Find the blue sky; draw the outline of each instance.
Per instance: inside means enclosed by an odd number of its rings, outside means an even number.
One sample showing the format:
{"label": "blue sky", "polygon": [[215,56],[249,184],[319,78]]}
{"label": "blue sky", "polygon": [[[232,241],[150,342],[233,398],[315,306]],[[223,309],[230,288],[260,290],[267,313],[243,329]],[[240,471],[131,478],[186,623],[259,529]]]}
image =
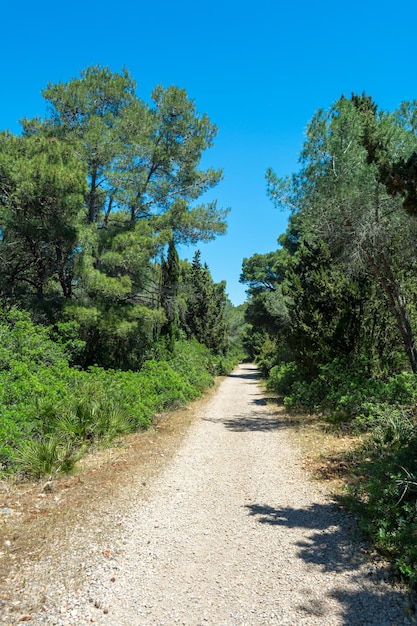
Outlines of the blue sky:
{"label": "blue sky", "polygon": [[[242,258],[276,249],[278,236],[285,231],[288,216],[275,210],[266,195],[265,170],[271,166],[280,176],[295,171],[307,123],[319,107],[327,108],[342,94],[367,92],[384,109],[394,109],[401,101],[417,99],[416,44],[417,4],[415,0],[398,4],[384,0],[352,0],[348,3],[309,0],[242,2],[215,0],[209,3],[127,0],[115,2],[87,0],[61,4],[49,0],[36,2],[24,0],[6,4],[2,9],[2,46],[0,118],[0,128],[19,132],[18,119],[46,113],[41,91],[49,82],[68,81],[88,66],[98,64],[110,67],[115,72],[126,66],[138,85],[138,96],[146,100],[156,84],[184,87],[200,113],[206,113],[219,128],[214,148],[204,155],[204,165],[224,169],[224,180],[210,194],[209,199],[217,199],[219,207],[230,207],[227,234],[210,243],[198,246],[216,281],[226,280],[228,293],[234,305],[245,301],[245,287],[239,284]],[[194,249],[181,250],[181,257],[191,259]]]}

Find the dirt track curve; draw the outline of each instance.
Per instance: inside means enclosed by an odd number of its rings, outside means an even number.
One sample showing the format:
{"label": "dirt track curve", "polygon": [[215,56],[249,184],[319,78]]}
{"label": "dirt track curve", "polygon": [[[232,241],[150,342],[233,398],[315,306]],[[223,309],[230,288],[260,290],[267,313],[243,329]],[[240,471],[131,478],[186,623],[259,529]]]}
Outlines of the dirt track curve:
{"label": "dirt track curve", "polygon": [[[6,613],[0,624],[16,624],[25,618],[30,624],[132,626],[185,626],[357,625],[413,624],[407,593],[387,580],[384,565],[371,561],[354,535],[349,518],[333,504],[302,468],[300,456],[289,438],[280,411],[265,401],[258,383],[258,372],[253,365],[243,364],[223,380],[217,392],[205,404],[176,452],[159,473],[148,481],[145,489],[140,475],[132,477],[131,483],[123,486],[104,515],[92,514],[69,530],[65,548],[57,558],[38,558],[25,575],[26,613]],[[30,594],[39,598],[30,609]]]}

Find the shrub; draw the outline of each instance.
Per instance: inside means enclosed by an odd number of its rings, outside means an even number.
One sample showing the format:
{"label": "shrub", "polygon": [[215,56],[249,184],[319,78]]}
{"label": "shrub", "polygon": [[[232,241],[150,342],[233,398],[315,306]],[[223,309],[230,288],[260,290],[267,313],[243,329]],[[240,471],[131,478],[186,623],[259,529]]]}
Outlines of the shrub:
{"label": "shrub", "polygon": [[173,353],[169,361],[170,366],[190,384],[195,389],[197,396],[204,391],[204,390],[213,385],[213,376],[215,372],[215,358],[207,347],[194,340],[177,342]]}
{"label": "shrub", "polygon": [[415,424],[404,409],[395,409],[386,405],[382,405],[375,408],[371,417],[372,422],[370,433],[370,438],[372,442],[372,448],[381,453],[386,450],[399,451],[407,447],[412,440],[416,438],[417,429]]}
{"label": "shrub", "polygon": [[399,572],[413,584],[417,584],[417,546],[416,542],[417,526],[417,478],[414,458],[417,452],[417,444],[414,432],[413,439],[409,440],[406,448],[398,448],[398,438],[392,438],[392,429],[390,425],[387,436],[377,437],[379,451],[375,454],[370,453],[369,447],[365,448],[366,458],[359,469],[362,479],[354,486],[348,487],[352,498],[351,505],[359,515],[360,525],[373,541],[376,547],[391,559]]}
{"label": "shrub", "polygon": [[266,384],[267,390],[275,392],[279,394],[286,394],[290,392],[293,385],[299,378],[298,368],[294,362],[284,363],[275,366],[270,371]]}
{"label": "shrub", "polygon": [[284,406],[288,409],[300,409],[312,412],[320,407],[325,399],[328,388],[323,381],[319,379],[316,379],[311,382],[301,381],[295,381],[291,387],[291,395],[284,397]]}
{"label": "shrub", "polygon": [[76,340],[76,328],[72,325],[64,325],[54,331],[60,344],[53,342],[47,329],[34,325],[26,315],[13,310],[8,316],[0,315],[0,463],[0,474],[18,470],[27,475],[38,476],[58,471],[69,471],[80,457],[91,445],[111,442],[115,437],[150,425],[155,415],[165,409],[176,408],[201,394],[203,390],[213,384],[213,374],[226,371],[230,364],[224,357],[214,357],[208,349],[195,341],[178,342],[166,360],[148,360],[139,372],[105,369],[95,366],[84,372],[70,366],[67,355],[76,347],[82,349]]}
{"label": "shrub", "polygon": [[19,470],[24,474],[31,477],[37,478],[59,472],[70,472],[81,457],[84,451],[82,448],[77,448],[68,441],[66,441],[57,434],[38,441],[25,441],[16,455],[15,461]]}
{"label": "shrub", "polygon": [[258,356],[256,362],[260,370],[263,377],[268,378],[270,370],[276,365],[279,359],[277,352],[277,346],[276,341],[272,340],[271,338],[267,337],[263,342]]}
{"label": "shrub", "polygon": [[415,403],[417,399],[417,377],[414,373],[408,372],[404,372],[392,376],[384,386],[384,390],[383,395],[385,400],[391,404],[395,404],[399,403],[403,404],[408,403]]}

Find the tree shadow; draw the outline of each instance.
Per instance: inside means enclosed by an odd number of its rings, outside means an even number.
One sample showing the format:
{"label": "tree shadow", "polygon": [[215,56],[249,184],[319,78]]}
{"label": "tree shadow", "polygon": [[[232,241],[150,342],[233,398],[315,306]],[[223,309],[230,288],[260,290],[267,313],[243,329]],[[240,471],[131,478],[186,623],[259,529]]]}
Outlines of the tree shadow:
{"label": "tree shadow", "polygon": [[265,432],[277,430],[283,427],[284,424],[277,419],[275,415],[271,414],[271,415],[266,414],[260,415],[257,413],[238,418],[227,419],[221,420],[225,427],[232,432],[243,432],[248,431],[257,432]]}
{"label": "tree shadow", "polygon": [[256,432],[265,432],[277,430],[285,426],[285,422],[277,417],[276,412],[261,412],[253,411],[253,412],[243,415],[227,418],[217,418],[203,417],[202,420],[222,424],[229,430],[233,432],[240,433],[247,431]]}
{"label": "tree shadow", "polygon": [[239,373],[234,372],[227,375],[228,378],[240,378],[249,380],[258,381],[260,378],[260,374],[259,370],[251,368],[245,368],[241,367],[239,370]]}
{"label": "tree shadow", "polygon": [[305,562],[316,567],[319,571],[331,574],[349,573],[349,578],[354,584],[355,591],[343,589],[343,578],[339,587],[324,594],[322,603],[318,598],[307,599],[305,605],[297,607],[309,614],[322,615],[326,597],[337,600],[342,609],[344,625],[363,624],[377,626],[381,624],[415,624],[412,614],[415,609],[415,598],[410,592],[386,584],[381,592],[377,586],[383,581],[394,582],[394,576],[391,568],[370,558],[365,542],[353,520],[344,511],[342,515],[333,503],[314,504],[308,507],[299,509],[288,507],[278,509],[270,506],[257,504],[244,505],[249,515],[255,517],[259,523],[277,527],[298,528],[314,532],[307,532],[305,538],[296,542],[299,557]]}
{"label": "tree shadow", "polygon": [[267,405],[267,401],[264,397],[260,397],[250,401],[252,405],[253,404],[254,404],[258,406],[265,406]]}

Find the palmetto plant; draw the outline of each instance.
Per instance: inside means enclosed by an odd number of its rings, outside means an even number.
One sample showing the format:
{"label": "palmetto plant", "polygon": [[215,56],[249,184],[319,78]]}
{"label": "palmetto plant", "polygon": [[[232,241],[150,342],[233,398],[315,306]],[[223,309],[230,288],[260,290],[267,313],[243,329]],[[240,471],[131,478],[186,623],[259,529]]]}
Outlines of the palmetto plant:
{"label": "palmetto plant", "polygon": [[18,465],[22,473],[29,476],[38,478],[45,475],[50,475],[61,472],[70,472],[81,457],[83,453],[82,449],[74,446],[70,441],[64,439],[57,434],[38,441],[27,441],[20,450],[17,456]]}

